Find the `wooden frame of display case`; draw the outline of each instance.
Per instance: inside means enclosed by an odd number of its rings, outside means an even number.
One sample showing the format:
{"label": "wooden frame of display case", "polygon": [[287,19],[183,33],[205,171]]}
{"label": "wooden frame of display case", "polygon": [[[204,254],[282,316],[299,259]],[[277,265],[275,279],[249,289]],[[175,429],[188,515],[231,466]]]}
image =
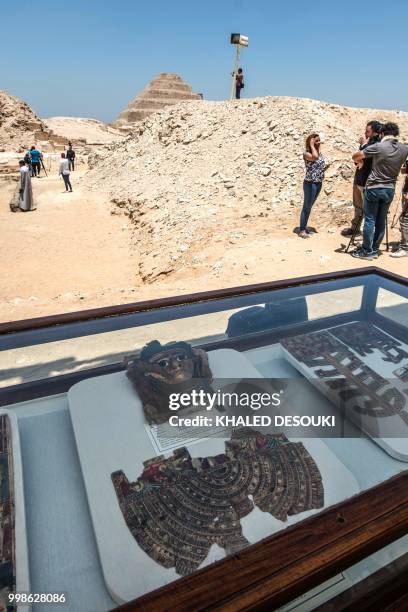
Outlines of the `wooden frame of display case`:
{"label": "wooden frame of display case", "polygon": [[385,612],[396,612],[408,609],[408,552],[397,559],[339,594],[315,609],[315,612],[343,612],[355,610],[359,612],[371,612],[376,609]]}
{"label": "wooden frame of display case", "polygon": [[[247,548],[238,553],[173,582],[117,609],[155,611],[173,609],[178,611],[203,610],[271,610],[283,605],[369,555],[408,533],[408,470],[397,476]],[[218,299],[242,296],[255,296],[263,292],[296,287],[307,289],[306,293],[323,292],[325,281],[348,280],[372,275],[408,287],[407,279],[374,267],[360,269],[188,295],[0,324],[0,346],[11,347],[21,332],[26,337],[22,346],[52,341],[56,339],[103,332],[132,326],[117,318],[140,313],[141,319],[137,325],[143,325],[143,313],[150,318],[157,313],[157,321],[165,308],[203,303],[206,313],[212,301],[216,312]],[[366,286],[364,290],[361,309],[347,314],[294,324],[265,332],[225,339],[202,346],[208,349],[231,347],[241,351],[277,342],[282,337],[324,328],[329,323],[338,324],[361,318],[363,313],[370,312],[370,321],[381,325],[383,329],[408,342],[408,331],[406,327],[388,319],[375,311],[378,287]],[[122,370],[121,362],[108,365],[0,389],[0,406],[63,392],[80,380]],[[67,337],[63,325],[76,324]]]}

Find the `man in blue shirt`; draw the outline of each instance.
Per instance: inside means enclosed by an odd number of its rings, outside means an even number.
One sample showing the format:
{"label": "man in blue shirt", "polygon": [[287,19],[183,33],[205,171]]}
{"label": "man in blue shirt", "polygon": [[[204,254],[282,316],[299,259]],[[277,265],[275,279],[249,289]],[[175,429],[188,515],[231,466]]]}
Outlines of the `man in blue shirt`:
{"label": "man in blue shirt", "polygon": [[37,150],[33,145],[30,150],[31,164],[32,166],[33,176],[40,176],[41,164],[41,160],[42,156],[41,152]]}

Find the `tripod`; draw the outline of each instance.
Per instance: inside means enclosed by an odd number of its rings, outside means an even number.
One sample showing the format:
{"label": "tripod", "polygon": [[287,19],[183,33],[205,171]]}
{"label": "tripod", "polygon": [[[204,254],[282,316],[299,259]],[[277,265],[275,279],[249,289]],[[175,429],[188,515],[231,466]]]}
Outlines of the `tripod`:
{"label": "tripod", "polygon": [[[347,246],[344,253],[348,253],[351,246],[351,245],[355,246],[355,239],[360,230],[361,225],[364,215],[362,214],[358,220],[353,230],[353,233]],[[386,250],[388,253],[389,249],[389,243],[388,222],[388,214],[387,212],[386,223]],[[391,227],[393,228],[393,224]]]}
{"label": "tripod", "polygon": [[401,211],[399,215],[398,216],[399,211],[398,202],[397,204],[392,221],[391,228],[392,229],[396,227],[401,218],[405,213],[406,208],[408,205],[408,200],[405,200],[404,196],[404,192],[402,192],[401,195]]}
{"label": "tripod", "polygon": [[353,233],[352,234],[349,242],[345,250],[345,253],[348,253],[351,246],[355,246],[355,239],[357,235],[358,235],[360,231],[361,225],[364,215],[362,214],[361,214],[358,220],[353,229]]}
{"label": "tripod", "polygon": [[40,158],[40,161],[42,168],[44,171],[46,177],[48,176],[44,163],[42,158]]}

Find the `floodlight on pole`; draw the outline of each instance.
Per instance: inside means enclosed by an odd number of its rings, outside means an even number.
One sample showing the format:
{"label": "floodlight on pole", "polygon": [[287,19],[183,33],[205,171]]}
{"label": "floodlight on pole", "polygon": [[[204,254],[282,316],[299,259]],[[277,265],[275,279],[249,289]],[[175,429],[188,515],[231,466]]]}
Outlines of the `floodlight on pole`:
{"label": "floodlight on pole", "polygon": [[233,75],[230,100],[234,98],[234,91],[236,84],[237,73],[239,64],[240,55],[241,47],[248,47],[249,40],[248,37],[243,35],[239,33],[232,33],[230,39],[231,44],[235,45],[236,49],[235,63],[234,64]]}

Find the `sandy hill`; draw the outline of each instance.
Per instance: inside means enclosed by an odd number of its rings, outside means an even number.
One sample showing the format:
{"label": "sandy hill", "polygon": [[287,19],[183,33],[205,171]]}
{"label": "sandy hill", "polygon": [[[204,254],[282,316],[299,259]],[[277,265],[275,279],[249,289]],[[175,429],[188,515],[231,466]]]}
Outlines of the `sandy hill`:
{"label": "sandy hill", "polygon": [[232,262],[244,260],[248,244],[256,254],[256,242],[268,235],[268,229],[281,229],[282,237],[293,236],[292,231],[297,224],[302,201],[302,186],[304,174],[302,155],[305,136],[313,131],[319,132],[323,141],[323,152],[331,166],[327,172],[323,192],[312,214],[310,225],[334,232],[334,227],[345,223],[351,216],[351,187],[354,170],[351,155],[358,147],[358,139],[369,119],[394,120],[401,126],[401,139],[408,140],[408,112],[349,108],[308,99],[281,97],[268,97],[248,100],[225,102],[195,102],[181,103],[149,117],[140,123],[136,133],[106,147],[90,157],[90,170],[84,180],[87,187],[103,192],[112,200],[114,213],[121,209],[134,223],[136,248],[140,253],[140,276],[148,282],[186,267],[212,267],[216,272],[228,256]]}
{"label": "sandy hill", "polygon": [[41,144],[43,149],[46,149],[46,144],[57,144],[65,142],[55,135],[24,101],[3,91],[0,91],[0,147],[4,150],[25,150],[32,145]]}
{"label": "sandy hill", "polygon": [[118,140],[123,138],[123,134],[109,125],[95,119],[88,118],[66,117],[52,117],[44,120],[49,129],[58,135],[72,141],[82,141],[86,144],[90,145],[97,144],[102,144]]}

